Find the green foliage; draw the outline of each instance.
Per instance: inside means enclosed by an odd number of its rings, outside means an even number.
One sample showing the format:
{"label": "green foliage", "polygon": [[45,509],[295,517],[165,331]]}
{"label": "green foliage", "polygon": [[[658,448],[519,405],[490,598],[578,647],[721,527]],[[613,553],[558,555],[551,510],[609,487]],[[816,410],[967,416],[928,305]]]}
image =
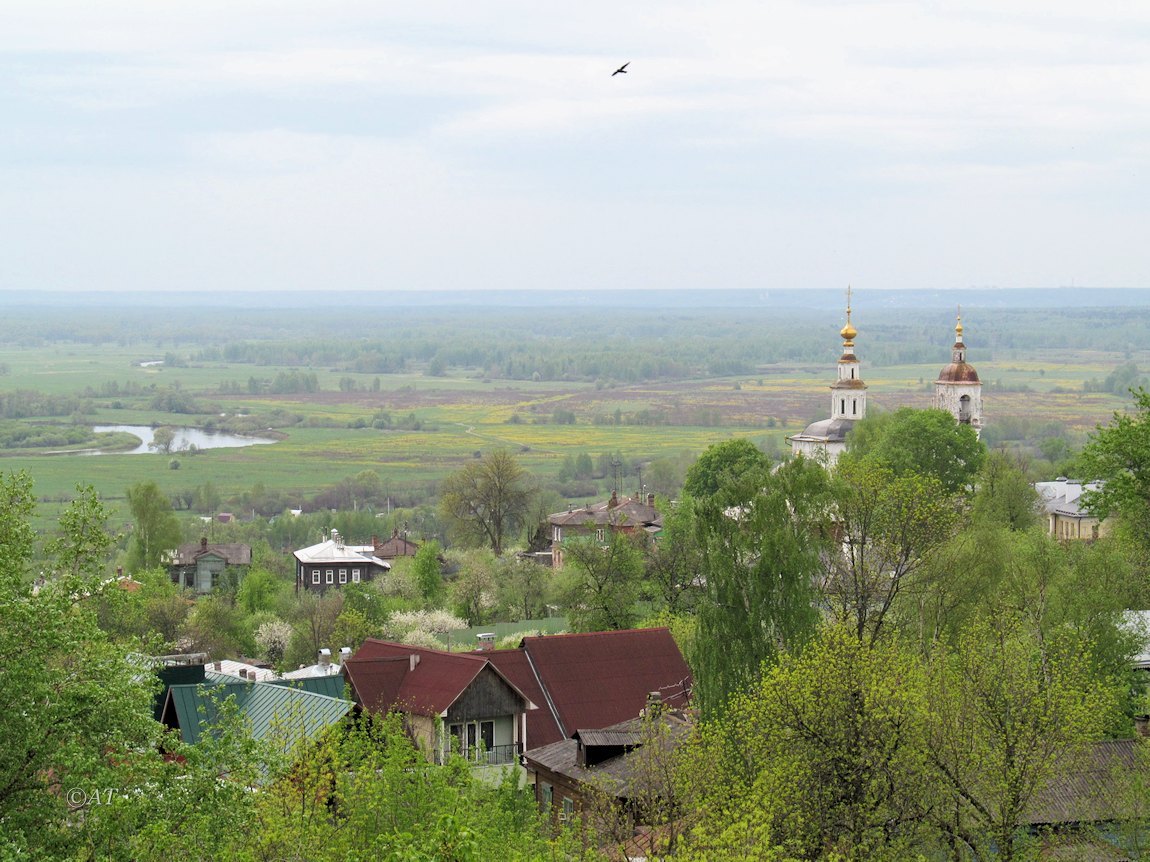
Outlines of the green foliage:
{"label": "green foliage", "polygon": [[[117,762],[149,749],[156,743],[155,727],[150,718],[153,690],[125,658],[125,650],[111,642],[96,624],[95,599],[102,585],[81,568],[73,572],[73,559],[52,566],[59,573],[35,591],[21,576],[30,563],[31,547],[27,519],[31,514],[30,481],[25,474],[0,474],[0,652],[5,658],[0,680],[0,701],[6,706],[0,718],[0,828],[9,846],[34,857],[66,857],[80,837],[70,822],[68,789],[119,786]],[[91,534],[62,536],[58,546],[75,549],[77,560],[95,559],[100,554],[101,538]],[[103,516],[93,498],[87,497],[79,505],[85,512],[70,511],[65,525],[100,523]]]}
{"label": "green foliage", "polygon": [[179,524],[172,511],[171,502],[152,480],[134,485],[127,490],[127,498],[135,524],[131,539],[126,565],[129,572],[155,567],[161,563],[164,554],[178,546],[181,536]]}
{"label": "green foliage", "polygon": [[976,489],[972,502],[972,517],[975,522],[1004,526],[1013,531],[1029,530],[1039,522],[1039,498],[1028,479],[1023,464],[1004,451],[993,451],[985,460],[976,483]]}
{"label": "green foliage", "polygon": [[754,822],[784,848],[789,858],[812,859],[905,860],[930,845],[934,778],[924,756],[927,708],[924,677],[915,659],[892,638],[872,647],[860,642],[850,627],[827,627],[799,654],[784,654],[749,693],[735,698],[722,720],[705,728],[703,744],[686,765],[693,780],[701,784],[700,825],[691,844],[731,852],[731,822]]}
{"label": "green foliage", "polygon": [[893,413],[864,419],[857,423],[848,438],[848,458],[868,460],[889,470],[896,476],[916,475],[936,479],[947,492],[957,492],[972,485],[985,455],[985,448],[979,441],[973,428],[968,425],[956,423],[952,415],[942,410],[901,408]]}
{"label": "green foliage", "polygon": [[468,464],[445,480],[441,488],[440,508],[456,534],[464,541],[488,545],[498,557],[502,554],[505,541],[521,527],[530,510],[530,502],[536,490],[532,478],[508,451],[500,449],[490,453],[479,460]]}
{"label": "green foliage", "polygon": [[582,632],[632,628],[637,619],[635,604],[640,594],[643,563],[642,551],[632,538],[618,531],[609,531],[605,545],[588,538],[569,541],[564,546],[565,563],[558,589],[561,599],[565,605],[572,630]]}
{"label": "green foliage", "polygon": [[[816,620],[813,586],[826,545],[824,527],[828,511],[827,478],[822,468],[804,459],[795,459],[773,472],[763,468],[725,479],[709,500],[696,504],[706,592],[699,602],[697,639],[692,664],[697,673],[695,695],[706,717],[717,715],[730,698],[753,684],[764,663],[772,663],[781,651],[799,647],[813,633]],[[679,505],[691,505],[689,498]]]}
{"label": "green foliage", "polygon": [[411,574],[417,585],[425,606],[430,608],[442,605],[446,592],[442,574],[442,564],[440,560],[442,550],[437,541],[432,540],[423,543],[417,551],[411,566]]}
{"label": "green foliage", "polygon": [[937,479],[912,473],[896,474],[868,459],[843,459],[837,466],[832,484],[835,529],[842,546],[841,551],[823,556],[822,597],[834,619],[850,625],[860,639],[876,640],[882,632],[888,613],[902,591],[914,588],[914,582],[926,558],[955,531],[959,522],[955,495],[948,494]]}
{"label": "green foliage", "polygon": [[236,604],[248,615],[275,610],[279,598],[285,590],[286,584],[266,569],[252,567],[245,575],[236,593]]}
{"label": "green foliage", "polygon": [[929,676],[930,730],[927,754],[955,815],[943,824],[950,840],[981,858],[994,850],[996,859],[1020,859],[1025,842],[1020,830],[1025,810],[1038,789],[1073,766],[1084,745],[1098,737],[1114,707],[1112,693],[1090,673],[1084,642],[1072,633],[1060,632],[1052,637],[1037,637],[1023,616],[1009,611],[978,619],[962,633],[953,649],[939,649],[933,658]]}
{"label": "green foliage", "polygon": [[703,501],[716,495],[722,487],[733,482],[748,473],[758,473],[770,460],[750,441],[744,438],[737,438],[710,446],[687,471],[683,487],[685,493],[697,500]]}
{"label": "green foliage", "polygon": [[1084,494],[1083,502],[1098,518],[1117,514],[1144,547],[1150,548],[1150,392],[1140,388],[1134,392],[1134,412],[1117,412],[1108,426],[1098,427],[1079,456],[1079,467],[1084,477],[1105,482],[1101,490]]}

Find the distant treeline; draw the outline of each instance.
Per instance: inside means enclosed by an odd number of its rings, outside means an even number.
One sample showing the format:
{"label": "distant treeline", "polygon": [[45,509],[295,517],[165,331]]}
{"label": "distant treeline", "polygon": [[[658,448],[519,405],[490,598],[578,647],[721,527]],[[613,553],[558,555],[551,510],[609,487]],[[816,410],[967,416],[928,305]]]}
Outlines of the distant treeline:
{"label": "distant treeline", "polygon": [[[246,309],[223,315],[207,309],[185,309],[175,318],[160,309],[108,312],[85,308],[83,315],[63,311],[50,318],[10,318],[0,321],[0,344],[37,345],[60,342],[139,345],[142,356],[163,355],[168,366],[207,362],[333,370],[355,374],[385,374],[416,371],[433,376],[466,371],[497,379],[519,379],[639,382],[752,373],[768,364],[833,362],[841,347],[838,333],[844,315],[820,309],[716,308],[579,308],[409,308],[392,315],[378,308],[327,315],[304,309]],[[1139,350],[1150,322],[1150,308],[984,309],[963,308],[968,342],[977,363],[1014,351],[1064,349]],[[953,336],[954,314],[940,310],[855,306],[859,356],[873,366],[947,362]],[[246,389],[268,392],[312,391],[303,375],[294,380],[253,377]]]}

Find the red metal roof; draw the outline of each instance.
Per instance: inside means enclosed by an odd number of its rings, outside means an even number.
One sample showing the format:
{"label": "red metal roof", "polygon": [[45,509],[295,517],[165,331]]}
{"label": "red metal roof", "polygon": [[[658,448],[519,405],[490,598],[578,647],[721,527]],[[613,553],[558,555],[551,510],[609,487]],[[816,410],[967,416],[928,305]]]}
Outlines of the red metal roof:
{"label": "red metal roof", "polygon": [[[579,634],[525,637],[522,646],[548,698],[546,703],[553,708],[561,737],[568,737],[580,729],[605,727],[636,716],[645,705],[649,691],[660,691],[663,701],[679,708],[686,706],[692,681],[691,673],[667,627]],[[532,747],[548,744],[544,732],[532,737],[529,726],[528,739]]]}
{"label": "red metal roof", "polygon": [[[518,649],[454,653],[370,639],[343,666],[358,700],[367,709],[384,710],[393,706],[423,714],[443,714],[483,669],[490,666],[537,708],[527,710],[527,746],[535,748],[557,742],[583,729],[599,729],[637,716],[646,704],[649,692],[659,691],[664,702],[678,709],[686,706],[693,678],[667,627],[581,634],[526,637]],[[411,670],[412,655],[420,657],[415,669]]]}
{"label": "red metal roof", "polygon": [[394,707],[417,714],[438,715],[445,712],[488,664],[487,659],[472,653],[451,653],[373,639],[368,639],[352,658],[343,663],[357,699],[366,708],[382,711]]}
{"label": "red metal roof", "polygon": [[527,713],[527,745],[532,748],[552,743],[565,738],[561,730],[552,708],[526,653],[522,648],[505,650],[490,650],[482,653],[491,663],[495,665],[512,684],[526,695],[538,708]]}

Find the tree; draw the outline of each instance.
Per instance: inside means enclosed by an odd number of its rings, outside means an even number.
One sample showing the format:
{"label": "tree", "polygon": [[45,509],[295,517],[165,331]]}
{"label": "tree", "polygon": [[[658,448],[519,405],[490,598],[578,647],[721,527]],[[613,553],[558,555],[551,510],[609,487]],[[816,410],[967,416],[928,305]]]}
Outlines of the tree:
{"label": "tree", "polygon": [[639,597],[643,564],[641,550],[630,537],[618,531],[611,531],[605,546],[589,538],[569,542],[565,547],[566,559],[560,591],[567,608],[568,618],[573,630],[582,632],[625,629],[633,626],[637,618],[634,607]]}
{"label": "tree", "polygon": [[551,568],[528,559],[516,557],[502,557],[497,566],[495,587],[500,603],[507,611],[511,619],[525,620],[545,616],[547,612],[546,605],[552,574]]}
{"label": "tree", "polygon": [[785,859],[911,860],[930,847],[936,833],[929,820],[933,808],[935,779],[925,755],[927,705],[924,678],[916,659],[892,637],[872,647],[860,641],[848,626],[827,626],[802,651],[783,654],[748,694],[736,695],[726,716],[702,729],[703,744],[686,755],[685,779],[697,787],[700,827],[692,840],[698,850],[717,844],[718,858],[736,858],[727,829],[732,822],[754,823],[785,851]]}
{"label": "tree", "polygon": [[490,552],[484,549],[477,549],[471,551],[453,554],[454,559],[458,561],[458,570],[451,585],[450,592],[452,603],[457,614],[468,620],[468,625],[477,625],[487,622],[491,613],[496,607],[495,596],[496,580],[494,574],[496,560]]}
{"label": "tree", "polygon": [[972,505],[972,515],[974,520],[1002,525],[1013,531],[1024,531],[1034,526],[1038,522],[1039,499],[1020,462],[1004,451],[994,451],[986,458],[978,477]]}
{"label": "tree", "polygon": [[440,558],[442,551],[438,543],[433,540],[424,542],[415,554],[411,568],[411,574],[417,584],[425,606],[429,608],[440,606],[444,600],[445,594]]}
{"label": "tree", "polygon": [[696,500],[704,500],[713,496],[725,485],[751,472],[759,473],[770,461],[751,441],[744,438],[737,438],[710,446],[687,471],[683,487],[684,491]]}
{"label": "tree", "polygon": [[160,490],[155,482],[149,481],[134,485],[127,490],[127,499],[135,523],[127,559],[127,569],[132,572],[160,565],[164,553],[177,547],[181,537],[179,524],[172,511],[171,502]]}
{"label": "tree", "polygon": [[150,448],[154,449],[163,454],[170,454],[176,438],[175,430],[169,426],[162,426],[154,430],[152,442],[148,444]]}
{"label": "tree", "polygon": [[1083,494],[1083,502],[1091,513],[1101,518],[1117,514],[1143,546],[1150,548],[1150,391],[1140,388],[1133,392],[1135,412],[1116,412],[1108,426],[1096,428],[1079,456],[1079,468],[1084,478],[1103,481],[1102,489]]}
{"label": "tree", "polygon": [[940,811],[939,826],[946,831],[957,858],[958,848],[966,848],[978,858],[994,857],[1008,862],[1020,857],[1022,839],[1019,828],[1026,808],[1038,790],[1072,765],[1082,746],[1098,737],[1114,705],[1109,691],[1090,675],[1083,642],[1071,633],[1038,639],[1019,613],[1005,612],[977,620],[963,633],[954,649],[938,649],[933,657],[928,692],[931,708],[926,752],[950,803]]}
{"label": "tree", "polygon": [[0,679],[0,701],[6,706],[0,716],[0,809],[0,848],[14,857],[60,858],[74,855],[68,847],[83,838],[67,805],[69,788],[119,787],[118,762],[137,755],[147,758],[158,740],[151,716],[153,689],[126,657],[126,650],[111,642],[96,624],[95,600],[103,586],[98,575],[74,567],[75,560],[97,560],[105,539],[90,533],[69,533],[75,525],[101,522],[104,516],[95,497],[86,495],[71,507],[62,524],[65,532],[58,546],[72,548],[72,559],[51,561],[49,568],[57,574],[35,589],[24,577],[31,562],[31,479],[22,474],[0,474],[0,652],[5,658]]}
{"label": "tree", "polygon": [[696,504],[703,555],[705,594],[699,601],[699,626],[692,666],[696,673],[696,695],[705,716],[718,715],[732,695],[745,690],[757,679],[764,663],[772,663],[783,650],[798,648],[813,633],[817,619],[813,586],[826,545],[828,504],[826,472],[807,459],[795,459],[772,473],[768,468],[728,478],[706,502]]}
{"label": "tree", "polygon": [[958,524],[955,500],[935,478],[911,473],[898,475],[869,461],[840,460],[833,482],[835,532],[839,541],[825,547],[820,591],[834,619],[849,624],[860,638],[874,642],[880,636],[887,615],[902,590],[906,589],[933,550],[952,535]]}
{"label": "tree", "polygon": [[868,460],[887,469],[896,476],[917,475],[936,479],[947,492],[955,493],[971,485],[981,466],[986,450],[971,425],[957,423],[950,413],[937,409],[918,410],[910,408],[901,408],[894,413],[861,420],[848,436],[847,460]]}
{"label": "tree", "polygon": [[440,509],[457,534],[465,540],[488,545],[497,556],[501,557],[506,539],[520,528],[529,511],[535,485],[529,475],[507,450],[496,450],[449,476],[441,486]]}
{"label": "tree", "polygon": [[658,608],[672,615],[693,609],[705,583],[703,547],[700,543],[693,502],[687,497],[674,507],[666,500],[661,500],[657,508],[663,513],[663,528],[657,541],[648,550],[645,563],[645,576],[647,587]]}

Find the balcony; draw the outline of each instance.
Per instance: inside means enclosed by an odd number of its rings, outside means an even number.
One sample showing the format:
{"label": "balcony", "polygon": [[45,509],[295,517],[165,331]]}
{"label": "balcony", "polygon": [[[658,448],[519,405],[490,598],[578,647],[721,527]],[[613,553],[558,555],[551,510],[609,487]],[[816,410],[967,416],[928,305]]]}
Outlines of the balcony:
{"label": "balcony", "polygon": [[[518,762],[518,757],[522,749],[519,743],[505,744],[487,748],[480,746],[465,748],[462,752],[456,752],[474,767],[511,765]],[[445,759],[442,752],[436,752],[435,763],[442,765]]]}

